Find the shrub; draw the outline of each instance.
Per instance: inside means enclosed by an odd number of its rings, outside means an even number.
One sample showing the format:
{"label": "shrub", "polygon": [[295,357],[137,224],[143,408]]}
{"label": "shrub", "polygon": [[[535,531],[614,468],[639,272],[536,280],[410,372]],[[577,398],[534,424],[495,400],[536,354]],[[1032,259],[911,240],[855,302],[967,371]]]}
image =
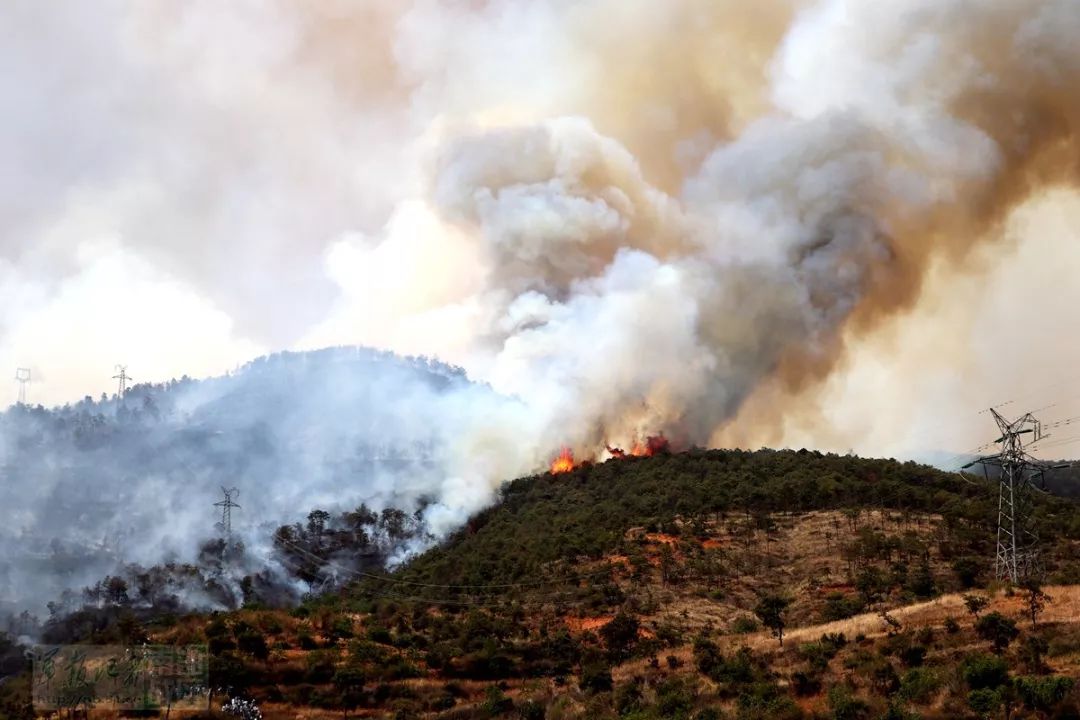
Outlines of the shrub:
{"label": "shrub", "polygon": [[512,677],[517,674],[513,659],[497,649],[485,648],[485,649],[468,655],[462,659],[462,674],[467,678],[482,680],[491,680]]}
{"label": "shrub", "polygon": [[692,691],[682,677],[672,677],[661,683],[657,689],[657,703],[656,708],[661,717],[670,718],[685,717],[692,708],[694,699]]}
{"label": "shrub", "polygon": [[737,702],[739,720],[792,720],[803,717],[799,708],[790,697],[780,691],[775,684],[768,682],[756,682],[746,686],[740,691]]}
{"label": "shrub", "polygon": [[905,699],[915,703],[923,704],[928,703],[936,692],[942,685],[941,679],[934,669],[922,667],[908,670],[902,678],[899,693]]}
{"label": "shrub", "polygon": [[969,589],[973,587],[977,584],[980,573],[981,565],[974,558],[968,557],[963,557],[955,560],[952,565],[952,568],[962,589]]}
{"label": "shrub", "polygon": [[389,652],[382,647],[370,641],[357,639],[350,643],[349,650],[349,654],[351,659],[357,662],[383,663],[388,656]]}
{"label": "shrub", "polygon": [[640,711],[644,708],[643,701],[643,697],[640,680],[639,678],[635,678],[633,682],[622,685],[615,691],[614,703],[616,711],[622,716],[626,716]]}
{"label": "shrub", "polygon": [[528,700],[518,707],[518,717],[522,720],[544,720],[546,713],[545,708],[543,704],[534,700]]}
{"label": "shrub", "polygon": [[1018,654],[1018,658],[1027,671],[1037,674],[1043,672],[1045,668],[1043,660],[1049,648],[1047,641],[1040,637],[1033,635],[1028,635],[1022,640]]}
{"label": "shrub", "polygon": [[341,639],[349,639],[353,637],[353,621],[347,616],[337,616],[329,626],[326,631],[327,636],[332,640]]}
{"label": "shrub", "polygon": [[440,695],[430,702],[430,708],[435,711],[444,711],[453,708],[456,703],[456,700],[452,694],[446,693]]}
{"label": "shrub", "polygon": [[807,661],[812,669],[818,672],[824,671],[828,665],[828,662],[837,654],[837,648],[830,643],[820,642],[802,644],[799,648],[799,653],[801,657]]}
{"label": "shrub", "polygon": [[825,604],[821,612],[822,621],[829,622],[845,619],[854,616],[863,610],[865,604],[857,597],[837,592],[829,594],[825,600]]}
{"label": "shrub", "polygon": [[381,677],[386,680],[400,680],[421,677],[423,673],[419,669],[404,658],[399,657],[382,668],[380,672]]}
{"label": "shrub", "polygon": [[730,626],[730,632],[734,634],[747,634],[757,632],[760,627],[759,623],[751,616],[740,616],[733,620]]}
{"label": "shrub", "polygon": [[821,689],[821,681],[818,673],[812,672],[797,671],[792,674],[791,681],[792,687],[796,695],[803,697],[816,695]]}
{"label": "shrub", "polygon": [[850,690],[840,684],[829,689],[828,696],[828,705],[835,720],[860,720],[867,717],[869,713],[869,706],[865,702],[851,694]]}
{"label": "shrub", "polygon": [[1058,676],[1045,677],[1024,676],[1016,679],[1015,686],[1020,699],[1026,708],[1043,713],[1048,713],[1064,700],[1075,684],[1075,679]]}
{"label": "shrub", "polygon": [[824,643],[830,644],[838,650],[847,645],[847,639],[844,633],[824,633],[821,637],[821,642]]}
{"label": "shrub", "polygon": [[963,663],[961,670],[962,675],[965,681],[972,690],[993,689],[1008,683],[1009,679],[1008,672],[1008,666],[1002,658],[996,656],[984,654],[972,654]]}
{"label": "shrub", "polygon": [[492,717],[505,714],[509,712],[513,709],[513,701],[503,693],[501,689],[495,685],[487,686],[485,693],[485,699],[480,708],[487,716]]}
{"label": "shrub", "polygon": [[305,682],[313,684],[319,684],[326,683],[331,681],[335,673],[334,658],[328,651],[315,651],[308,654],[306,660],[306,671],[304,677]]}
{"label": "shrub", "polygon": [[284,630],[282,623],[274,614],[268,612],[262,614],[259,620],[259,624],[264,633],[274,635],[281,634]]}
{"label": "shrub", "polygon": [[579,685],[583,691],[594,693],[612,691],[613,683],[609,666],[601,661],[597,660],[592,660],[582,664]]}
{"label": "shrub", "polygon": [[971,691],[968,696],[968,702],[972,709],[984,717],[989,717],[995,713],[1002,703],[1002,696],[997,690],[986,688]]}
{"label": "shrub", "polygon": [[900,660],[908,667],[917,667],[923,664],[927,650],[926,646],[916,644],[905,647],[899,653]]}
{"label": "shrub", "polygon": [[990,642],[997,653],[1003,652],[1014,639],[1020,634],[1014,621],[995,611],[981,618],[976,622],[975,629],[980,638]]}
{"label": "shrub", "polygon": [[245,626],[237,635],[237,645],[239,650],[244,653],[264,661],[268,659],[269,655],[269,650],[263,634],[257,630],[249,626]]}
{"label": "shrub", "polygon": [[919,720],[919,716],[912,712],[906,710],[902,707],[894,703],[889,705],[885,713],[880,718],[880,720]]}
{"label": "shrub", "polygon": [[367,638],[372,642],[384,645],[392,645],[393,641],[390,632],[385,627],[374,625],[367,630]]}
{"label": "shrub", "polygon": [[874,665],[870,675],[871,683],[873,688],[877,694],[884,696],[890,696],[899,690],[901,683],[899,678],[892,664],[888,661],[883,659],[882,661]]}

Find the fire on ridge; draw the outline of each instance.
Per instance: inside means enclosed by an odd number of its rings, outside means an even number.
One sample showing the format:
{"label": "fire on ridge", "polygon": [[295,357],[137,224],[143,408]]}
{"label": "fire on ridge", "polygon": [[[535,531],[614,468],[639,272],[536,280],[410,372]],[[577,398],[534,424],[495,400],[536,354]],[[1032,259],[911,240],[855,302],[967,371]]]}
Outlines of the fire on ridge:
{"label": "fire on ridge", "polygon": [[[611,458],[621,459],[629,457],[649,457],[659,454],[670,452],[670,441],[661,433],[653,436],[649,436],[643,440],[635,440],[629,451],[616,446],[604,445]],[[563,447],[559,453],[552,461],[550,465],[550,473],[555,474],[568,473],[582,464],[575,461],[573,451],[568,447]]]}

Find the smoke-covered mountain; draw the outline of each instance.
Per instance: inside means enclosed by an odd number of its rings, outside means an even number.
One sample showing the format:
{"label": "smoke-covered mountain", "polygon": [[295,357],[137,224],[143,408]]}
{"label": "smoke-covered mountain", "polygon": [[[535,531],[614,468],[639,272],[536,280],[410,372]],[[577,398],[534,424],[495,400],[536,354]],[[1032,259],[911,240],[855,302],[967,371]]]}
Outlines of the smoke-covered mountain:
{"label": "smoke-covered mountain", "polygon": [[[456,517],[466,515],[488,499],[488,491],[473,484],[473,493],[450,492],[459,463],[455,445],[455,420],[467,406],[472,417],[487,404],[504,407],[513,403],[468,380],[461,369],[420,358],[406,358],[364,348],[340,348],[304,353],[283,353],[258,359],[225,376],[199,381],[188,378],[131,387],[122,399],[105,396],[51,409],[18,405],[0,415],[0,607],[40,608],[66,590],[91,585],[124,564],[195,560],[204,541],[222,535],[222,487],[238,489],[231,518],[233,540],[241,541],[255,569],[272,562],[272,538],[277,527],[302,519],[312,508],[349,511],[365,503],[374,513],[390,507],[412,515],[438,532]],[[396,539],[421,542],[410,534]]]}

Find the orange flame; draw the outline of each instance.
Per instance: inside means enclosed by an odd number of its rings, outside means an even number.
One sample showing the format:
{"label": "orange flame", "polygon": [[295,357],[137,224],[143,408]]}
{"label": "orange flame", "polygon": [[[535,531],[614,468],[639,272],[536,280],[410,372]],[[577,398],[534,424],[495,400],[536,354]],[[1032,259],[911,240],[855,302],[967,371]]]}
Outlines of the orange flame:
{"label": "orange flame", "polygon": [[[636,440],[629,451],[609,444],[604,445],[606,449],[614,459],[623,459],[629,457],[650,457],[660,454],[665,454],[671,452],[670,441],[661,433],[653,436],[648,436],[643,440]],[[554,474],[568,473],[578,467],[571,449],[567,447],[563,447],[557,457],[552,460],[549,471]],[[590,464],[586,461],[585,465]]]}
{"label": "orange flame", "polygon": [[639,457],[650,457],[659,454],[670,452],[670,443],[662,433],[654,436],[648,436],[644,441],[636,440],[629,451],[625,451],[618,447],[606,446],[609,453],[616,458],[624,458],[628,456]]}
{"label": "orange flame", "polygon": [[572,471],[575,466],[573,454],[571,449],[564,447],[556,458],[552,461],[550,469],[551,473],[556,474],[564,473]]}

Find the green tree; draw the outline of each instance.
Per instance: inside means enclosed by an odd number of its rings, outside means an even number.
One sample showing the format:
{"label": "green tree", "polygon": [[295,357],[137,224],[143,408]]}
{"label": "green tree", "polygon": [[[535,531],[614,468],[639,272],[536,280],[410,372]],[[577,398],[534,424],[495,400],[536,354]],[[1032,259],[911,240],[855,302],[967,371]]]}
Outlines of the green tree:
{"label": "green tree", "polygon": [[981,566],[974,558],[968,557],[962,557],[955,560],[952,564],[952,569],[963,589],[968,589],[973,587],[977,584],[980,572]]}
{"label": "green tree", "polygon": [[908,589],[917,596],[921,598],[928,598],[934,595],[936,589],[933,575],[928,558],[924,556],[914,573],[913,572],[908,583]]}
{"label": "green tree", "polygon": [[1027,635],[1022,641],[1019,649],[1018,656],[1019,660],[1027,670],[1032,673],[1037,674],[1044,672],[1046,668],[1043,661],[1044,657],[1048,651],[1049,646],[1046,640],[1035,635]]}
{"label": "green tree", "polygon": [[364,686],[367,680],[367,675],[362,667],[354,664],[348,664],[336,670],[331,680],[341,696],[341,703],[347,718],[348,712],[358,707],[364,701]]}
{"label": "green tree", "polygon": [[308,514],[307,530],[315,539],[317,544],[325,531],[327,524],[331,517],[328,512],[320,509],[315,509]]}
{"label": "green tree", "polygon": [[880,600],[888,589],[888,581],[882,570],[875,566],[868,566],[863,568],[855,578],[855,586],[866,605],[871,605]]}
{"label": "green tree", "polygon": [[991,643],[996,653],[1002,653],[1020,633],[1014,621],[995,611],[979,619],[975,626],[976,633],[983,639]]}
{"label": "green tree", "polygon": [[716,680],[724,664],[724,659],[717,645],[705,636],[699,636],[693,642],[693,658],[698,671],[710,678]]}
{"label": "green tree", "polygon": [[773,594],[768,594],[761,597],[754,611],[758,618],[765,627],[769,628],[773,635],[778,638],[780,646],[783,647],[783,633],[786,625],[784,615],[791,602],[788,598]]}
{"label": "green tree", "polygon": [[1044,592],[1040,584],[1037,580],[1028,580],[1021,584],[1024,592],[1023,601],[1031,621],[1032,629],[1036,629],[1037,617],[1045,608],[1046,604],[1052,601],[1052,598]]}
{"label": "green tree", "polygon": [[989,598],[985,596],[973,594],[965,594],[963,599],[965,606],[974,619],[978,620],[980,612],[988,606],[989,602]]}
{"label": "green tree", "polygon": [[629,657],[638,640],[639,622],[630,614],[620,611],[613,619],[601,628],[599,632],[608,650],[609,655],[613,661],[619,662]]}
{"label": "green tree", "polygon": [[269,656],[269,650],[263,633],[244,620],[239,620],[232,626],[232,632],[236,642],[236,647],[242,652],[263,661],[267,660]]}
{"label": "green tree", "polygon": [[598,658],[594,658],[583,662],[580,677],[579,684],[582,690],[595,693],[602,692],[611,692],[613,683],[609,665]]}

